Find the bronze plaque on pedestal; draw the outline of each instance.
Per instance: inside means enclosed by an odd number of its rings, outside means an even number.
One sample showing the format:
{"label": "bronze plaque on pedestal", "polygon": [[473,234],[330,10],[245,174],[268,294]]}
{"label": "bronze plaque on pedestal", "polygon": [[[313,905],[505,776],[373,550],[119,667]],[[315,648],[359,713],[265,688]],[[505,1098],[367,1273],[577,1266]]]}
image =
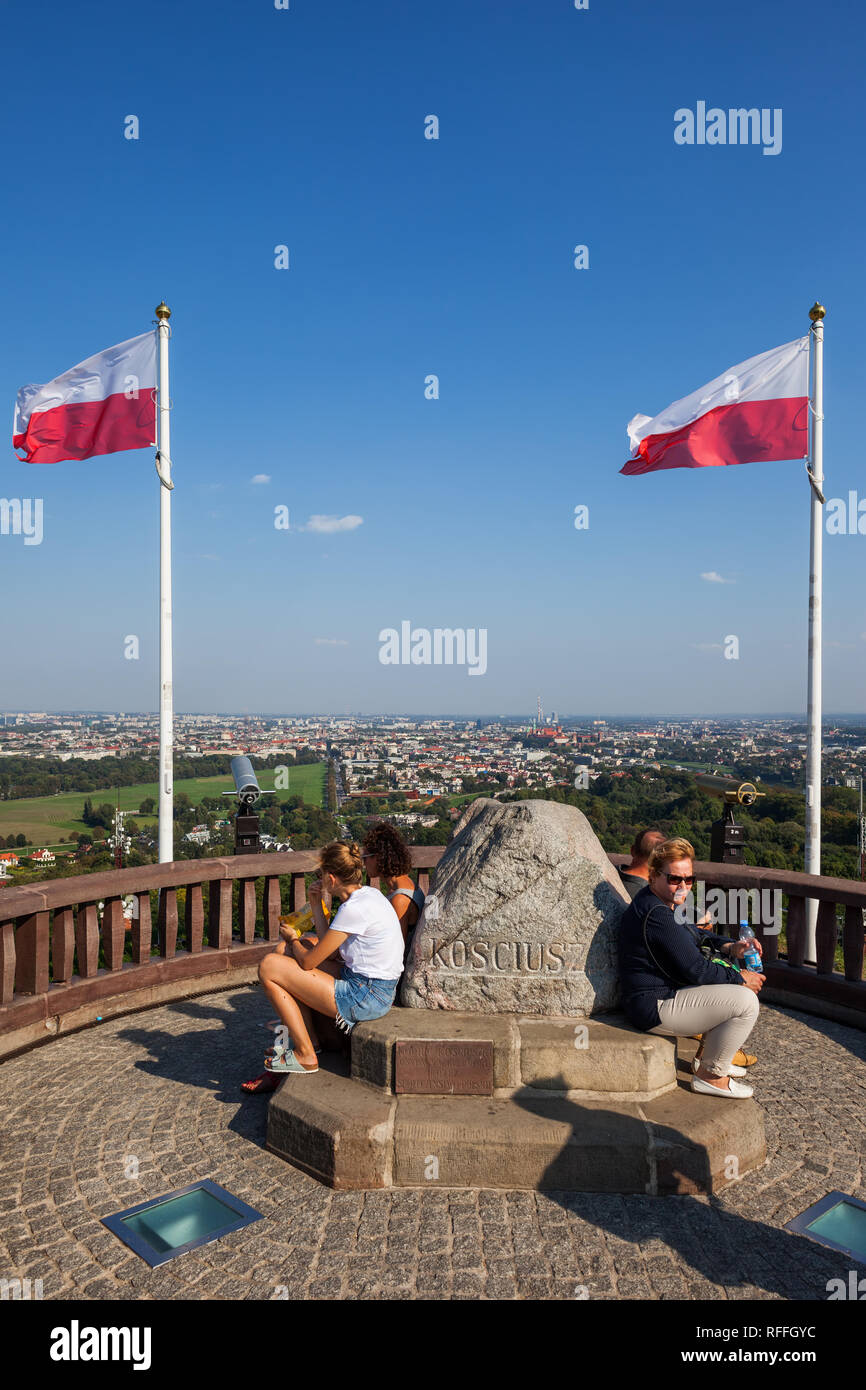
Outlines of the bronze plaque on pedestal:
{"label": "bronze plaque on pedestal", "polygon": [[394,1089],[397,1094],[427,1094],[493,1095],[493,1040],[402,1040],[395,1041]]}

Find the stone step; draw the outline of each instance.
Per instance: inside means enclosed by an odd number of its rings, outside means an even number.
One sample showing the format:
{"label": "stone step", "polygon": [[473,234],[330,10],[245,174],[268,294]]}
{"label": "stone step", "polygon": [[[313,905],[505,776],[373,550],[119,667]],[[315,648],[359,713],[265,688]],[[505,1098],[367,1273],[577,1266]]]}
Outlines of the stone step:
{"label": "stone step", "polygon": [[[352,1034],[352,1076],[394,1094],[396,1045],[400,1040],[461,1043],[492,1041],[494,1053],[493,1072],[494,1095],[503,1096],[526,1085],[542,1091],[573,1093],[576,1098],[633,1101],[649,1100],[673,1088],[676,1081],[676,1041],[637,1031],[619,1014],[584,1019],[393,1008],[383,1018],[357,1025]],[[451,1090],[448,1075],[443,1075],[442,1085],[430,1092],[446,1094]]]}
{"label": "stone step", "polygon": [[391,1187],[392,1131],[396,1101],[381,1091],[322,1069],[308,1077],[287,1076],[268,1104],[267,1147],[321,1182],[339,1190]]}
{"label": "stone step", "polygon": [[582,1191],[646,1192],[649,1179],[647,1127],[635,1106],[585,1102],[580,1107],[563,1097],[540,1096],[530,1091],[504,1099],[471,1097],[399,1097],[394,1123],[393,1185],[520,1189],[564,1189]]}
{"label": "stone step", "polygon": [[308,1078],[288,1077],[269,1103],[267,1147],[326,1184],[337,1189],[438,1186],[451,1188],[556,1189],[592,1192],[669,1194],[717,1192],[765,1160],[763,1117],[754,1100],[731,1101],[696,1095],[682,1085],[647,1103],[579,1100],[572,1096],[544,1094],[527,1085],[507,1097],[390,1095],[359,1080],[322,1071]]}

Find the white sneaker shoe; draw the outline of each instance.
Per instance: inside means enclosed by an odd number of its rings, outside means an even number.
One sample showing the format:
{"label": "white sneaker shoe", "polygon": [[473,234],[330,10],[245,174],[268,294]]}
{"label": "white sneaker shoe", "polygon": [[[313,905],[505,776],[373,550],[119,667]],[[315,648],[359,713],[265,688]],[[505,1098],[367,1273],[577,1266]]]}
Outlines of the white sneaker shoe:
{"label": "white sneaker shoe", "polygon": [[[726,1074],[730,1077],[740,1078],[747,1075],[747,1069],[731,1063]],[[702,1061],[696,1056],[693,1061],[692,1069],[694,1073],[698,1072]]]}
{"label": "white sneaker shoe", "polygon": [[753,1096],[753,1088],[733,1078],[729,1079],[728,1088],[721,1088],[704,1081],[695,1075],[691,1082],[691,1088],[693,1092],[729,1098],[747,1098]]}

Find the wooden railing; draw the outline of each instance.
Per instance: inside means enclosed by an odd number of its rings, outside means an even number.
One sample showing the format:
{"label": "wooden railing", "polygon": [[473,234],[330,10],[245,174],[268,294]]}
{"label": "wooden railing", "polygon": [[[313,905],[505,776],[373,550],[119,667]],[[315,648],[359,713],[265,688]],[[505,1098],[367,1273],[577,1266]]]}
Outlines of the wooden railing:
{"label": "wooden railing", "polygon": [[[117,1013],[218,985],[252,971],[277,938],[279,913],[305,905],[306,877],[317,869],[316,850],[174,862],[0,889],[0,1041],[15,1034],[23,1047],[66,1024],[76,1027],[108,1013]],[[765,869],[695,862],[696,877],[721,889],[780,890],[784,896],[786,953],[779,952],[779,938],[758,927],[766,961],[767,993],[830,1004],[866,1027],[866,984],[863,980],[865,883]],[[443,847],[424,846],[411,849],[419,886],[428,893],[431,873],[444,852]],[[806,898],[818,899],[817,962],[804,964]],[[131,924],[123,916],[123,897],[135,897],[139,909]],[[835,955],[841,938],[843,970],[835,969]],[[159,892],[159,907],[154,921],[151,894]],[[609,855],[615,867],[627,861],[627,855]],[[180,913],[177,895],[182,889],[185,901]]]}
{"label": "wooden railing", "polygon": [[[40,1022],[50,1032],[57,1032],[63,1017],[74,1014],[79,1023],[101,1016],[94,1010],[111,1002],[111,1013],[160,1001],[170,986],[181,987],[254,967],[278,938],[279,913],[302,907],[306,901],[306,876],[317,871],[318,852],[301,851],[176,862],[74,877],[0,889],[0,1037],[30,1029],[23,1043],[35,1040]],[[410,851],[419,887],[429,892],[430,872],[444,851],[441,846],[422,847]],[[123,916],[123,898],[131,895],[137,902],[137,913],[129,923]],[[158,893],[159,907],[154,921],[151,894]],[[178,894],[182,889],[185,901],[179,914]]]}

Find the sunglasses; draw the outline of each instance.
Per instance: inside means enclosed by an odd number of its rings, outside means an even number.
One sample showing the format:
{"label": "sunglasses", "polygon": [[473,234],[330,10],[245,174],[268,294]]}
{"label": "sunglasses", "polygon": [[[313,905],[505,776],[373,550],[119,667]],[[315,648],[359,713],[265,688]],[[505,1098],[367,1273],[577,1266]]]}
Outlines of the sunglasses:
{"label": "sunglasses", "polygon": [[686,876],[667,874],[665,876],[669,885],[674,886],[682,884],[690,886],[694,883],[694,875]]}

